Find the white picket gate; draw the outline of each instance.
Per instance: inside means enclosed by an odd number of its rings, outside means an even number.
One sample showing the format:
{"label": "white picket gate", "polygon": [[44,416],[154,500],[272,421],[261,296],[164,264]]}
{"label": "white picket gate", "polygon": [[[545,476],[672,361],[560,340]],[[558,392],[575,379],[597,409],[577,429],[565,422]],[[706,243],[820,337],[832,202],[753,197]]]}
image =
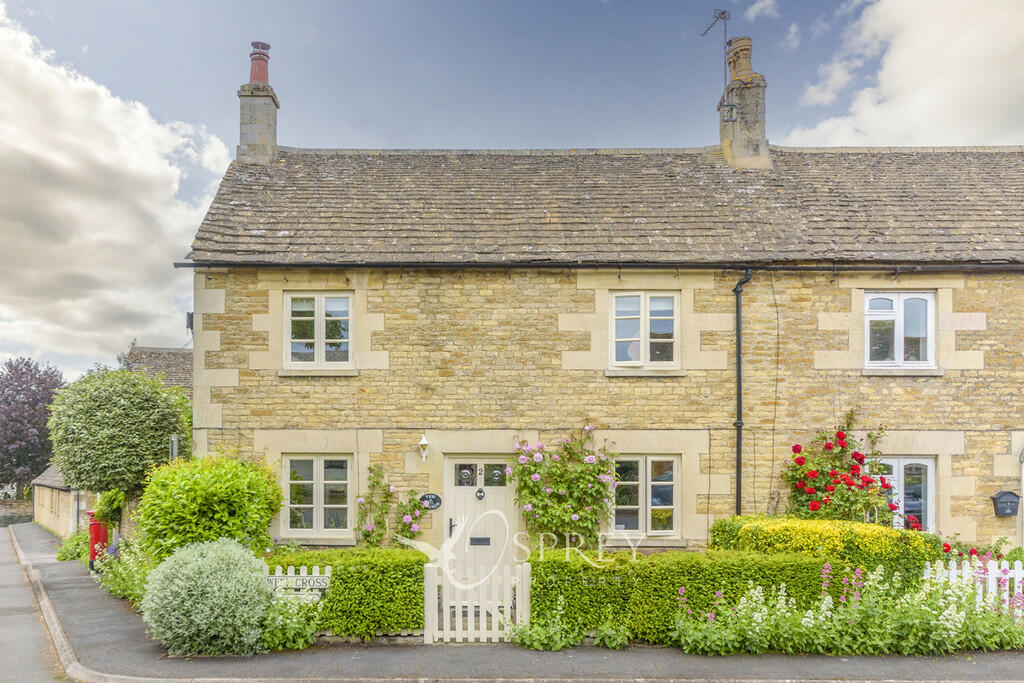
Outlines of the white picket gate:
{"label": "white picket gate", "polygon": [[509,639],[509,627],[529,624],[530,570],[529,562],[512,566],[490,567],[486,566],[470,567],[455,580],[435,564],[424,565],[424,642],[430,644],[437,642],[497,642]]}
{"label": "white picket gate", "polygon": [[975,585],[977,603],[981,604],[986,596],[994,596],[995,604],[1010,607],[1018,617],[1024,618],[1019,599],[1014,601],[1014,596],[1024,592],[1024,567],[1020,561],[1014,561],[1012,568],[1007,561],[989,561],[985,563],[965,561],[959,563],[951,559],[949,562],[926,563],[923,577],[929,578],[935,574],[941,577],[942,581],[950,583],[962,582]]}

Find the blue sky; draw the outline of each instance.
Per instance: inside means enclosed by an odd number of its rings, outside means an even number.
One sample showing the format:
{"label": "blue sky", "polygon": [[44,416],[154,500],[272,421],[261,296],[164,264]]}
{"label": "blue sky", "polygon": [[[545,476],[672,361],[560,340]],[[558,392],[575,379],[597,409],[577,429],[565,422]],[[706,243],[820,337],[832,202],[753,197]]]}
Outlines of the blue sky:
{"label": "blue sky", "polygon": [[145,345],[187,345],[183,314],[191,308],[191,275],[170,265],[182,259],[238,141],[238,86],[248,80],[249,41],[271,42],[270,79],[281,101],[278,142],[299,147],[422,148],[679,147],[717,144],[716,104],[722,91],[722,26],[701,37],[717,7],[731,11],[729,34],[753,37],[753,67],[767,78],[767,132],[771,142],[792,145],[1024,145],[1024,2],[1020,0],[849,0],[822,2],[791,0],[575,0],[239,1],[116,2],[92,0],[0,0],[0,175],[7,185],[0,198],[0,360],[24,354],[55,363],[72,378],[95,362],[109,363],[135,339]]}

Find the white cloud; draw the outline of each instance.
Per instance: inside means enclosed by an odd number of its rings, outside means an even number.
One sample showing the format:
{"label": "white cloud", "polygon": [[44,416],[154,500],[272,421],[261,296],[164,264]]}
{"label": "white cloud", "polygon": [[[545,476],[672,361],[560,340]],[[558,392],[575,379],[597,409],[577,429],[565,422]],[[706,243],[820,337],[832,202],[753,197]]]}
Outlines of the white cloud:
{"label": "white cloud", "polygon": [[828,32],[831,28],[831,23],[823,17],[818,17],[810,24],[810,32],[812,37],[816,38]]}
{"label": "white cloud", "polygon": [[786,36],[783,40],[783,45],[786,49],[793,50],[797,49],[801,43],[801,34],[799,24],[796,22],[792,22],[789,28]]}
{"label": "white cloud", "polygon": [[0,99],[0,176],[5,180],[0,199],[0,272],[0,352],[75,359],[62,369],[69,372],[88,368],[94,359],[109,362],[135,338],[145,344],[179,346],[186,338],[181,301],[190,301],[190,272],[174,270],[171,262],[182,259],[210,200],[213,185],[198,203],[187,203],[176,196],[181,180],[190,172],[214,182],[229,160],[226,146],[199,125],[156,122],[144,105],[115,97],[108,89],[66,66],[55,64],[53,54],[8,17],[0,1],[0,80],[4,85],[4,97]]}
{"label": "white cloud", "polygon": [[756,0],[745,12],[745,16],[748,21],[754,21],[759,17],[763,15],[771,17],[778,17],[777,0]]}
{"label": "white cloud", "polygon": [[1024,24],[1020,0],[995,0],[966,4],[957,0],[875,0],[846,31],[842,49],[821,70],[822,82],[808,88],[801,100],[808,104],[827,103],[853,78],[853,71],[879,57],[877,73],[872,75],[871,84],[852,94],[847,114],[823,120],[813,127],[793,129],[786,137],[783,144],[804,145],[979,145],[1024,144],[1024,71],[1015,67],[1024,46]]}

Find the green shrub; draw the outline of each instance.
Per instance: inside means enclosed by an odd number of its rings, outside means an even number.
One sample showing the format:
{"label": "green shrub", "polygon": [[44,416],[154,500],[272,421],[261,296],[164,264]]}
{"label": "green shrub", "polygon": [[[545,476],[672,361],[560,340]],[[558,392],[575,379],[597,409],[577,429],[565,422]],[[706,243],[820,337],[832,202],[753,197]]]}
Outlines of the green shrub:
{"label": "green shrub", "polygon": [[96,518],[110,525],[119,525],[121,522],[122,512],[126,504],[127,497],[124,491],[117,489],[111,489],[100,494],[94,508],[94,514]]}
{"label": "green shrub", "polygon": [[122,490],[132,494],[140,491],[146,475],[152,468],[168,461],[170,437],[174,434],[182,435],[184,443],[190,443],[191,411],[187,397],[181,387],[164,387],[160,380],[135,372],[98,368],[90,371],[57,394],[50,406],[48,425],[53,446],[52,463],[58,467],[69,485],[75,488],[92,491]]}
{"label": "green shrub", "polygon": [[735,517],[730,519],[718,520],[711,526],[711,547],[717,549],[735,549],[770,554],[784,552],[793,552],[826,559],[839,571],[846,567],[872,571],[881,564],[889,575],[901,570],[906,581],[912,583],[921,580],[925,562],[943,559],[942,540],[933,534],[894,528],[882,525],[838,520],[808,520],[785,517]]}
{"label": "green shrub", "polygon": [[311,645],[314,641],[318,625],[319,603],[308,603],[301,600],[285,598],[277,598],[272,602],[264,623],[262,638],[263,649],[270,651],[277,651],[285,649],[301,650]]}
{"label": "green shrub", "polygon": [[531,621],[541,625],[563,605],[562,618],[570,631],[590,632],[607,623],[609,610],[635,640],[664,644],[679,612],[679,588],[683,587],[691,609],[702,610],[714,604],[716,591],[721,590],[726,603],[733,604],[746,592],[750,580],[771,590],[785,582],[789,593],[803,606],[820,595],[823,560],[798,554],[759,555],[754,553],[717,551],[703,553],[669,552],[633,558],[627,553],[606,554],[603,562],[593,564],[572,552],[567,560],[564,552],[546,552],[543,561],[536,552],[531,558]]}
{"label": "green shrub", "polygon": [[144,595],[149,574],[157,566],[157,562],[133,539],[121,537],[97,561],[94,577],[103,588],[116,597],[128,600],[135,606],[140,605]]}
{"label": "green shrub", "polygon": [[252,654],[261,650],[263,626],[273,598],[273,590],[265,579],[265,565],[247,548],[234,540],[223,539],[187,545],[179,549],[149,574],[148,583],[142,603],[143,618],[151,635],[174,655]]}
{"label": "green shrub", "polygon": [[1012,567],[1015,561],[1020,561],[1024,564],[1024,548],[1018,547],[1012,549],[1005,555],[1004,560],[1008,562],[1011,567]]}
{"label": "green shrub", "polygon": [[332,574],[329,588],[320,600],[319,627],[335,634],[369,639],[378,633],[387,634],[424,627],[423,599],[423,566],[428,558],[418,551],[393,548],[355,548],[299,552],[283,550],[264,558],[269,566],[332,566]]}
{"label": "green shrub", "polygon": [[189,461],[180,461],[160,467],[151,474],[144,490],[136,516],[143,545],[150,554],[159,560],[171,554],[175,549],[194,542],[231,538],[244,544],[254,551],[261,551],[271,542],[267,530],[282,501],[282,493],[273,473],[263,465],[246,463],[222,457],[208,457]]}
{"label": "green shrub", "polygon": [[56,557],[57,561],[88,560],[89,548],[89,533],[85,530],[79,530],[62,541],[58,548]]}

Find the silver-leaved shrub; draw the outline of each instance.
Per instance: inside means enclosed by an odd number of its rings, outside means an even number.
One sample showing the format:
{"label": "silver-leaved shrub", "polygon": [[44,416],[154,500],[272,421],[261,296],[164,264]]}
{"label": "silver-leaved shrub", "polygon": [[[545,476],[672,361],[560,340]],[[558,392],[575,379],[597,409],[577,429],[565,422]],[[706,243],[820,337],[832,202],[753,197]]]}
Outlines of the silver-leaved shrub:
{"label": "silver-leaved shrub", "polygon": [[234,540],[222,539],[184,546],[176,551],[149,574],[142,604],[143,618],[152,636],[172,654],[180,656],[225,654],[252,654],[262,650],[263,625],[273,598],[273,590],[264,578],[265,563],[254,556],[252,551]]}

